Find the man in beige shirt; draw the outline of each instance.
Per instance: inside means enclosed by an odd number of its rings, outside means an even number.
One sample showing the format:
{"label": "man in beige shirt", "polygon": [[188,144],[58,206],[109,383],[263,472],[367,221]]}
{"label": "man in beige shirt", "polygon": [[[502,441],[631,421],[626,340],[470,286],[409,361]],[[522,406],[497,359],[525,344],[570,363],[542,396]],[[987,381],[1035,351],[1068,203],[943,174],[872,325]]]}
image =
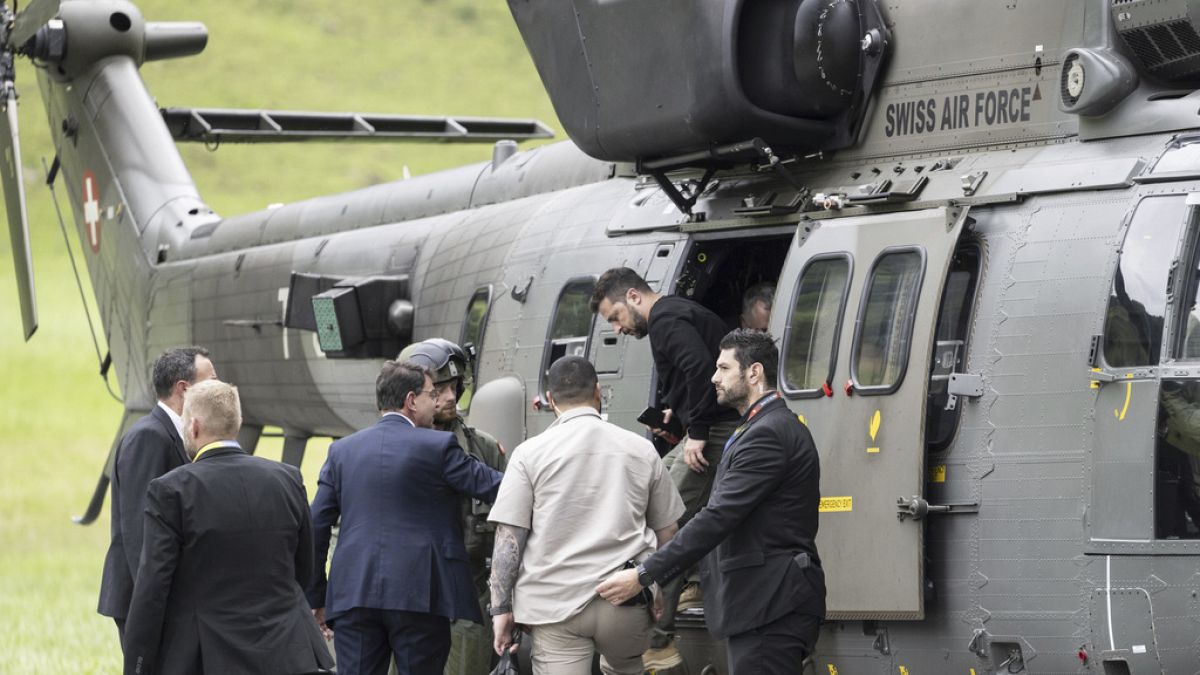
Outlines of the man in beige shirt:
{"label": "man in beige shirt", "polygon": [[649,645],[652,622],[647,604],[615,607],[596,596],[595,585],[630,561],[640,561],[672,537],[685,507],[656,451],[647,439],[602,420],[600,389],[594,367],[583,357],[567,356],[553,363],[548,374],[549,400],[558,418],[546,431],[518,446],[513,452],[489,519],[497,524],[490,588],[496,652],[510,648],[511,631],[516,622],[531,629],[534,674],[589,675],[594,651],[601,653],[601,669],[609,675],[642,675],[642,654]]}

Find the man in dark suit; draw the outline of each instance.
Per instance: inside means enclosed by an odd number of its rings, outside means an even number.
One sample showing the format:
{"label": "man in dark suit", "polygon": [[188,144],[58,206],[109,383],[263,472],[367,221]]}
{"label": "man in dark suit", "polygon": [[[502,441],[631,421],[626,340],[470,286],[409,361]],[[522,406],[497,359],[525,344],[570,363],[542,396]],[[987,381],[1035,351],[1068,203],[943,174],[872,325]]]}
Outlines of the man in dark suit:
{"label": "man in dark suit", "polygon": [[[379,423],[331,444],[312,507],[317,566],[307,598],[320,624],[332,628],[340,675],[384,674],[393,655],[400,674],[432,675],[442,673],[450,647],[450,622],[457,619],[482,620],[461,529],[459,500],[464,494],[492,503],[503,475],[464,453],[452,433],[432,430],[435,399],[430,372],[414,363],[387,361],[376,381]],[[332,526],[342,519],[328,581],[324,573]]]}
{"label": "man in dark suit", "polygon": [[618,605],[652,582],[663,584],[703,557],[702,572],[706,595],[705,617],[710,632],[719,638],[727,638],[730,675],[798,673],[803,659],[813,652],[825,607],[824,576],[815,546],[819,499],[819,460],[809,432],[774,389],[779,355],[770,334],[749,330],[735,330],[721,341],[716,371],[712,378],[720,404],[734,407],[743,415],[721,459],[709,503],[666,545],[634,569],[615,573],[595,589],[602,597]]}
{"label": "man in dark suit", "polygon": [[302,674],[333,666],[318,627],[304,601],[303,587],[312,576],[312,527],[303,481],[297,468],[246,454],[235,440],[242,421],[237,388],[212,379],[193,386],[186,395],[183,414],[185,448],[192,461],[149,483],[141,558],[126,626],[125,675],[260,674]]}
{"label": "man in dark suit", "polygon": [[143,515],[145,509],[147,488],[150,481],[188,462],[182,440],[182,411],[185,392],[195,383],[217,377],[207,351],[199,346],[169,350],[159,357],[153,366],[152,379],[158,402],[148,415],[138,420],[122,438],[117,449],[111,477],[111,542],[104,564],[98,612],[115,620],[123,644],[125,622],[134,585],[142,543]]}

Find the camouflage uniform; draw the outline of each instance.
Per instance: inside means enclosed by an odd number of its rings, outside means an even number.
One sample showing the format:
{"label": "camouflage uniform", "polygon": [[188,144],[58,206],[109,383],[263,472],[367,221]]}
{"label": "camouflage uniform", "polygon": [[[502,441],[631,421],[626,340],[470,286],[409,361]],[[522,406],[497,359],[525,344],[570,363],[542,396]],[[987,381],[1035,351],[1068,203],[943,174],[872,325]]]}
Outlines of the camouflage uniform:
{"label": "camouflage uniform", "polygon": [[[460,500],[464,541],[471,564],[473,579],[485,620],[482,625],[466,620],[453,622],[451,632],[451,648],[445,671],[446,675],[466,675],[485,674],[490,670],[493,656],[491,623],[486,611],[490,598],[488,561],[491,557],[494,540],[494,526],[487,522],[488,505],[470,498]],[[506,459],[497,440],[490,435],[466,425],[461,416],[457,416],[448,428],[442,429],[454,433],[460,446],[470,455],[499,471],[504,471]]]}
{"label": "camouflage uniform", "polygon": [[[451,627],[451,646],[444,675],[485,675],[491,668],[493,658],[491,621],[486,611],[490,598],[488,562],[494,542],[494,527],[486,521],[490,505],[465,497],[461,501],[461,522],[464,542],[472,569],[472,576],[484,617],[483,625],[465,620],[455,621]],[[432,370],[432,382],[435,386],[457,380],[457,401],[460,406],[468,402],[473,388],[468,357],[464,350],[451,342],[440,338],[434,338],[407,346],[398,356],[398,360],[410,360]],[[500,445],[492,435],[466,425],[461,415],[457,414],[447,425],[434,423],[435,428],[454,433],[458,443],[468,454],[500,472],[505,469],[506,460]],[[394,662],[388,672],[396,673]]]}

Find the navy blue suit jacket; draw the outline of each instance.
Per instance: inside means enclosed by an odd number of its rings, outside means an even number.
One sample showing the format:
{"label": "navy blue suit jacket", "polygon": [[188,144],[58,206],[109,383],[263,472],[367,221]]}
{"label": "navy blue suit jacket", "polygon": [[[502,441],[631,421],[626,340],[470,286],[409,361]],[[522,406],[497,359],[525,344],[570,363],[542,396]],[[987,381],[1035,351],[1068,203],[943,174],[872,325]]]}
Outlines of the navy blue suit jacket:
{"label": "navy blue suit jacket", "polygon": [[[459,499],[464,494],[492,503],[503,475],[463,452],[452,433],[414,427],[403,417],[385,414],[377,424],[333,443],[319,477],[317,494],[312,505],[316,560],[314,580],[307,593],[311,607],[325,607],[327,620],[333,622],[349,609],[367,608],[428,613],[454,619],[482,620],[461,529]],[[333,525],[342,520],[327,582],[324,570]]]}

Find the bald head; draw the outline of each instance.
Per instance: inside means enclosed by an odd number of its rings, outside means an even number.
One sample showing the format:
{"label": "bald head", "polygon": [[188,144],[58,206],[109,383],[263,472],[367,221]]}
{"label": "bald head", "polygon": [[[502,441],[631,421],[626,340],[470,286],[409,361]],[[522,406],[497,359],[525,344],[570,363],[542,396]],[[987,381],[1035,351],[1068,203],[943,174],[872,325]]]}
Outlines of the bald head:
{"label": "bald head", "polygon": [[236,387],[218,380],[205,380],[190,387],[184,397],[183,412],[184,444],[190,456],[194,456],[199,449],[211,442],[236,439],[242,423],[239,394]]}

